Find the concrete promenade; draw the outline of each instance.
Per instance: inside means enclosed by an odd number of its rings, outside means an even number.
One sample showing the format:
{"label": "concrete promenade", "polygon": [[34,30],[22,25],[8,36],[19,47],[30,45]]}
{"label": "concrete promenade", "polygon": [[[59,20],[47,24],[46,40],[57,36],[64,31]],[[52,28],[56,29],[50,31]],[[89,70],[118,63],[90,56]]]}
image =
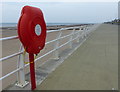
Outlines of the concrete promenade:
{"label": "concrete promenade", "polygon": [[103,24],[95,30],[85,42],[70,56],[54,71],[43,81],[41,85],[37,86],[37,90],[107,90],[118,89],[118,29],[117,25],[111,25]]}

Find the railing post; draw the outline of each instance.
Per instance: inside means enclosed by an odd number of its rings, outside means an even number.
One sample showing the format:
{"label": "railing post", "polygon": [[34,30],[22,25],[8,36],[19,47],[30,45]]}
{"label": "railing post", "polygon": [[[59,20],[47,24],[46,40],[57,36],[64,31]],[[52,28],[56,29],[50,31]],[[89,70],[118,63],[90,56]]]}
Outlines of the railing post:
{"label": "railing post", "polygon": [[85,25],[83,29],[84,35],[85,38],[86,36],[86,29]]}
{"label": "railing post", "polygon": [[81,30],[80,37],[81,35],[83,40],[84,36],[84,33],[83,26],[81,26],[80,29]]}
{"label": "railing post", "polygon": [[80,35],[81,37],[80,31],[81,33],[81,28],[79,28],[79,30],[77,31],[79,31],[77,35],[78,36],[77,41],[78,43],[80,40]]}
{"label": "railing post", "polygon": [[72,40],[74,35],[75,29],[76,28],[74,28],[71,34],[72,34],[70,37],[69,42],[70,40],[69,47],[72,48]]}
{"label": "railing post", "polygon": [[90,32],[89,31],[88,27],[87,25],[85,29],[86,33],[86,36],[88,36]]}
{"label": "railing post", "polygon": [[[17,78],[17,83],[15,85],[22,88],[26,86],[29,82],[25,81],[25,77],[24,66],[25,54],[23,53],[24,54],[20,54],[18,58],[18,65],[17,66],[18,68],[23,67],[22,69],[18,71]],[[20,51],[24,51],[22,50],[24,49],[22,45],[21,44]]]}
{"label": "railing post", "polygon": [[86,25],[86,35],[88,36],[89,33],[88,28]]}
{"label": "railing post", "polygon": [[55,42],[54,49],[56,49],[53,53],[53,59],[57,59],[55,60],[59,59],[59,50],[57,49],[59,46],[60,40],[61,34],[62,36],[62,31],[60,30],[57,36],[57,39],[59,39]]}
{"label": "railing post", "polygon": [[88,34],[91,33],[91,29],[92,28],[88,27]]}
{"label": "railing post", "polygon": [[89,27],[87,25],[87,35],[89,35],[90,31],[89,32]]}

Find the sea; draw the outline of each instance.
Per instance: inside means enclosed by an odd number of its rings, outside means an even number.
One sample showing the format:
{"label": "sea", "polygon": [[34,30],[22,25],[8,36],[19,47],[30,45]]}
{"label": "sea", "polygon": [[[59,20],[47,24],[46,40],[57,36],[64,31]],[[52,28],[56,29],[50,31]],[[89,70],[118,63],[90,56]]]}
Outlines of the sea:
{"label": "sea", "polygon": [[[86,24],[84,23],[47,23],[47,27],[48,26],[61,25],[71,25],[82,24]],[[17,23],[0,23],[0,27],[16,27],[17,25]]]}

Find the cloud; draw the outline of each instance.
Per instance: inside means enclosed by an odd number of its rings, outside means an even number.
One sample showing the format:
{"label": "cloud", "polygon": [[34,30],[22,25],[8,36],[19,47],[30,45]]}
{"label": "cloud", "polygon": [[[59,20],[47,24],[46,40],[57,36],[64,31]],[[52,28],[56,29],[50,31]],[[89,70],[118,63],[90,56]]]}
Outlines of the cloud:
{"label": "cloud", "polygon": [[26,5],[29,5],[40,8],[43,12],[45,17],[46,22],[51,23],[80,23],[97,22],[102,22],[111,20],[117,18],[118,9],[117,3],[103,2],[99,3],[95,2],[88,3],[90,2],[82,2],[76,3],[68,2],[70,3],[65,2],[61,2],[57,3],[57,2],[52,3],[38,2],[22,2],[18,3],[14,2],[7,2],[3,3],[2,16],[3,14],[3,22],[13,22],[17,23],[17,22],[19,18],[22,7]]}

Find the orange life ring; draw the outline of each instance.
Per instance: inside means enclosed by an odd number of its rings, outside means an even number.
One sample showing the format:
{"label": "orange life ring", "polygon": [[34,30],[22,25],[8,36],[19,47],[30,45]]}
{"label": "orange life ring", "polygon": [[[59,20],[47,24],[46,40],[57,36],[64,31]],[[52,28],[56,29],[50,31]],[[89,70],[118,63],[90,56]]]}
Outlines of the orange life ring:
{"label": "orange life ring", "polygon": [[[26,50],[26,52],[35,54],[39,53],[42,48],[43,50],[44,45],[45,47],[46,33],[46,24],[44,20],[44,17],[42,11],[38,8],[33,7],[29,6],[24,6],[21,13],[21,16],[18,23],[18,34],[19,38],[23,45]],[[36,32],[36,27],[39,27],[39,32],[41,29],[41,32],[37,33]]]}

